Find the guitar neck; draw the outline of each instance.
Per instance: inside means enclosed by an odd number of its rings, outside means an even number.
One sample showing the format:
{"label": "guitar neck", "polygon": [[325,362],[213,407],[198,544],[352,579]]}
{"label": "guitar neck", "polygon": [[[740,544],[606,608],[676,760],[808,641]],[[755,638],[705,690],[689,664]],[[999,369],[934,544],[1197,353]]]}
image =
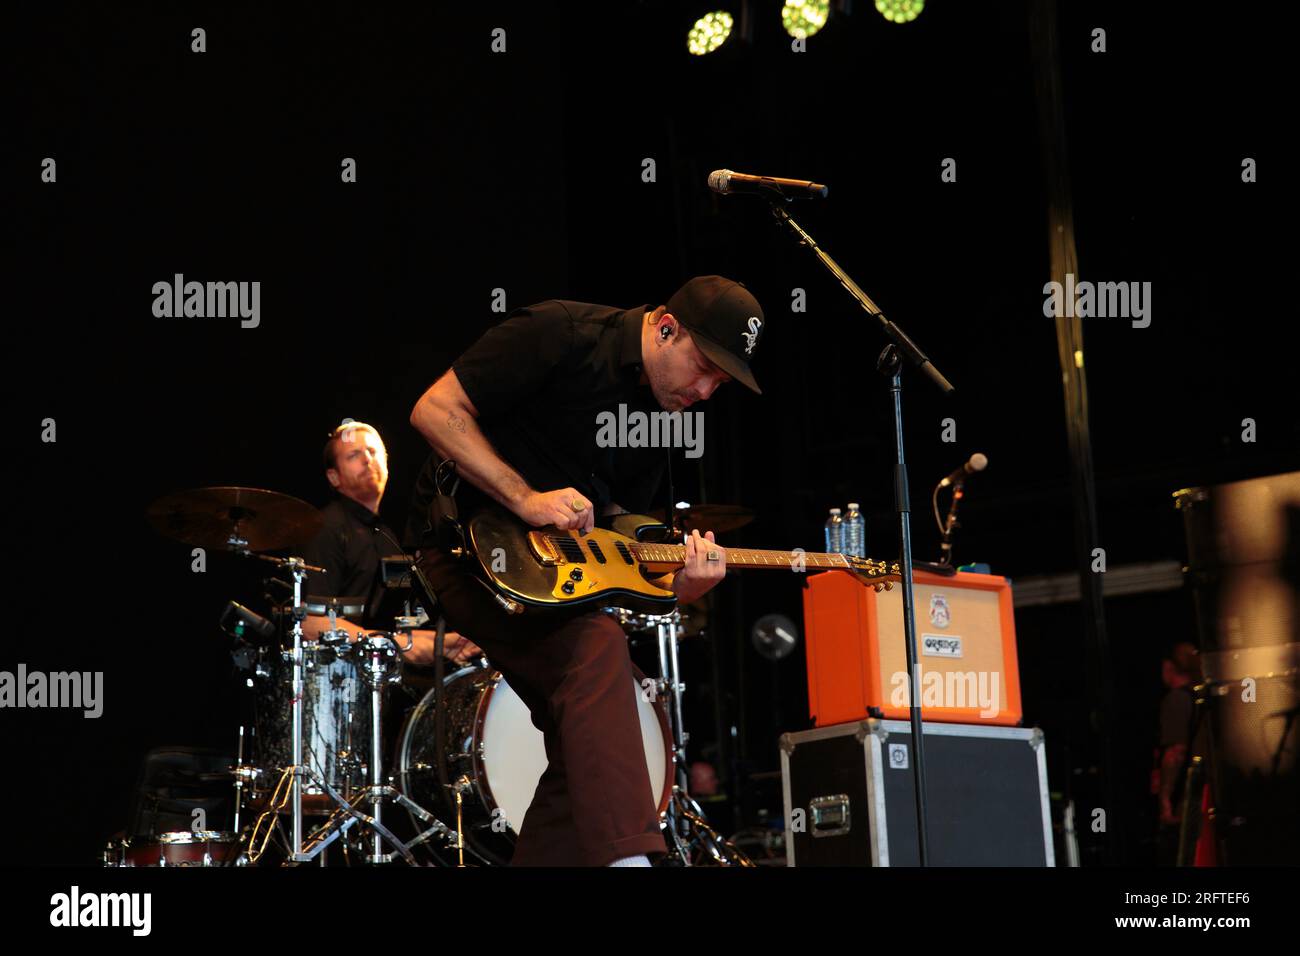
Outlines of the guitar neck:
{"label": "guitar neck", "polygon": [[[839,554],[735,548],[726,548],[727,567],[760,568],[788,570],[801,561],[806,569],[852,569],[846,556]],[[639,542],[628,546],[630,553],[643,564],[666,567],[679,567],[685,564],[685,545]]]}

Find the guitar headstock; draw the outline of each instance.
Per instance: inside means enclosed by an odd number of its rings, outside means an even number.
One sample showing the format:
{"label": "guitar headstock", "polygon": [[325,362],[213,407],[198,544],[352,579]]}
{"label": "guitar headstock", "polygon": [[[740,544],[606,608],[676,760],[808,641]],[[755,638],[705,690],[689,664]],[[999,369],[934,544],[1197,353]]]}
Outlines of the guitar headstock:
{"label": "guitar headstock", "polygon": [[865,583],[870,585],[878,592],[891,590],[893,582],[901,580],[901,568],[898,562],[890,562],[880,561],[849,555],[847,557],[850,563],[852,572],[856,575]]}

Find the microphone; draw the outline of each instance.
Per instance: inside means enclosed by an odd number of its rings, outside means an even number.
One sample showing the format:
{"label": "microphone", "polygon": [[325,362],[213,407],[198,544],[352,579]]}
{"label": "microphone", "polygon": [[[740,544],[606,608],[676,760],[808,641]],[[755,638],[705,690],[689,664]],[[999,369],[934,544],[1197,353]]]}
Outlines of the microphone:
{"label": "microphone", "polygon": [[938,487],[943,488],[962,481],[967,475],[984,470],[988,462],[987,457],[981,453],[974,453],[968,461],[941,480]]}
{"label": "microphone", "polygon": [[708,181],[709,188],[720,194],[760,194],[769,195],[774,191],[784,196],[788,194],[793,197],[808,198],[827,198],[828,187],[814,182],[776,177],[761,176],[737,173],[727,169],[719,169],[709,174]]}
{"label": "microphone", "polygon": [[275,638],[277,631],[275,624],[240,604],[233,601],[228,601],[219,620],[220,627],[231,636],[241,640],[247,634],[261,639],[259,643],[266,643]]}

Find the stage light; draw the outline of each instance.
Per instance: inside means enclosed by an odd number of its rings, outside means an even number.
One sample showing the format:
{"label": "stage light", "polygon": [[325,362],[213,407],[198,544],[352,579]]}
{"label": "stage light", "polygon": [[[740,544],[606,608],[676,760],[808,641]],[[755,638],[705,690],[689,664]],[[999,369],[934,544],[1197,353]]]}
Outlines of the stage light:
{"label": "stage light", "polygon": [[830,0],[786,0],[782,12],[782,20],[785,30],[791,37],[806,38],[816,33],[826,24],[829,14]]}
{"label": "stage light", "polygon": [[751,631],[751,640],[758,653],[770,661],[778,661],[788,656],[797,644],[799,639],[799,629],[787,616],[779,614],[768,614],[758,618]]}
{"label": "stage light", "polygon": [[703,55],[718,49],[730,36],[735,20],[728,11],[713,11],[698,19],[688,34],[688,51],[694,55]]}
{"label": "stage light", "polygon": [[924,7],[924,0],[876,0],[875,4],[877,11],[888,20],[897,23],[909,22],[917,17]]}

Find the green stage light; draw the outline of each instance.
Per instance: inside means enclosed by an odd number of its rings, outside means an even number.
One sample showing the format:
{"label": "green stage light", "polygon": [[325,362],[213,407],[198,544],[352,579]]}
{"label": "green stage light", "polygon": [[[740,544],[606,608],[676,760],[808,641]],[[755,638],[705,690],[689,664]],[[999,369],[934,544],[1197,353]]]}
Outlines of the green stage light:
{"label": "green stage light", "polygon": [[688,35],[688,51],[694,55],[702,55],[712,52],[721,46],[730,36],[734,22],[732,15],[725,11],[715,11],[706,14],[695,23]]}
{"label": "green stage light", "polygon": [[917,17],[924,7],[924,0],[876,0],[875,4],[877,11],[888,20],[897,23],[909,22]]}
{"label": "green stage light", "polygon": [[826,23],[829,15],[830,0],[785,0],[782,15],[783,26],[790,37],[805,38],[817,33]]}

